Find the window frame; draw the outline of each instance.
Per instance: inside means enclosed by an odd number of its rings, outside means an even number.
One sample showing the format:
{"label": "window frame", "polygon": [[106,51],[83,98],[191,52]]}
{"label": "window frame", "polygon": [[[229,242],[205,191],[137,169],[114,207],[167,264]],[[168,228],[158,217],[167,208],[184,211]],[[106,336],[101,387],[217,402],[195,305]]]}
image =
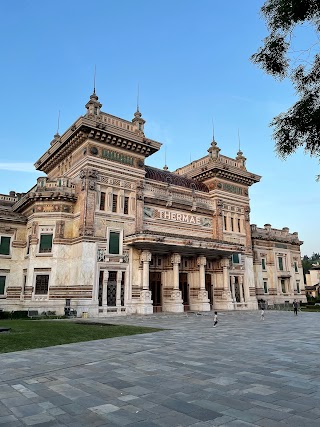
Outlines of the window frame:
{"label": "window frame", "polygon": [[130,200],[128,196],[124,196],[124,201],[123,212],[125,215],[129,215],[129,200]]}
{"label": "window frame", "polygon": [[[277,266],[279,271],[286,271],[285,268],[285,257],[282,255],[278,255],[277,258]],[[280,262],[281,259],[281,264]]]}
{"label": "window frame", "polygon": [[117,213],[118,211],[118,195],[114,193],[112,195],[112,204],[111,209],[112,213]]}
{"label": "window frame", "polygon": [[[33,293],[34,297],[47,297],[47,299],[49,295],[50,281],[50,272],[42,271],[44,272],[38,271],[34,273],[34,288]],[[47,288],[47,292],[45,293],[38,293],[36,292],[37,288],[37,277],[39,276],[47,276],[48,278]]]}
{"label": "window frame", "polygon": [[[122,229],[112,228],[108,228],[107,231],[107,251],[109,255],[111,255],[118,256],[123,254],[123,231]],[[119,253],[110,253],[110,234],[112,233],[117,233],[119,236]]]}
{"label": "window frame", "polygon": [[267,279],[263,279],[263,285],[264,293],[267,294],[269,293],[268,282],[268,280]]}
{"label": "window frame", "polygon": [[4,277],[4,283],[3,294],[0,293],[0,299],[2,299],[6,298],[6,293],[7,285],[8,275],[5,273],[0,272],[0,277]]}
{"label": "window frame", "polygon": [[0,237],[0,248],[1,246],[3,237],[4,238],[9,239],[9,243],[8,250],[9,248],[9,253],[0,253],[0,257],[11,257],[12,247],[12,240],[13,236],[8,234],[1,234]]}
{"label": "window frame", "polygon": [[[54,237],[53,232],[49,233],[50,232],[40,232],[39,236],[38,253],[38,254],[43,256],[44,255],[52,255],[53,245],[53,241]],[[51,244],[50,251],[41,251],[41,237],[43,236],[51,236]]]}
{"label": "window frame", "polygon": [[106,193],[105,191],[101,191],[100,194],[99,210],[101,211],[105,211],[106,209]]}
{"label": "window frame", "polygon": [[[241,264],[241,254],[239,253],[233,253],[232,256],[232,264],[238,265]],[[234,255],[237,255],[238,259],[238,262],[235,262],[234,259]]]}

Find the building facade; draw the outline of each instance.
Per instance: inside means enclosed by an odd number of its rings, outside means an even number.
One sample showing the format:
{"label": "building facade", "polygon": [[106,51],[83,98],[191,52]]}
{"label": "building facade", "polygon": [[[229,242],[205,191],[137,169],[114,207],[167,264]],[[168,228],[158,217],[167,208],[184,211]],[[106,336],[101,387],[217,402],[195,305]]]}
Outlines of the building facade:
{"label": "building facade", "polygon": [[[56,134],[48,149],[35,164],[36,169],[44,173],[31,190],[24,194],[0,195],[0,309],[12,311],[26,309],[63,313],[66,304],[77,310],[79,315],[85,312],[92,316],[139,313],[196,311],[257,309],[261,294],[269,300],[291,301],[298,295],[305,299],[300,258],[300,244],[297,234],[290,235],[283,229],[280,237],[275,229],[265,240],[256,235],[260,229],[250,226],[249,187],[259,181],[261,177],[246,170],[246,159],[240,149],[235,159],[221,155],[217,142],[213,140],[205,156],[173,172],[145,165],[146,158],[158,151],[162,144],[146,137],[144,131],[145,120],[137,109],[131,122],[100,111],[102,106],[94,90],[86,107],[86,114],[78,118],[62,136]],[[283,253],[289,269],[279,275],[272,254],[280,259],[278,253]],[[267,270],[259,270],[258,261],[265,255]],[[284,249],[283,237],[290,241]],[[282,276],[287,286],[282,287]],[[263,288],[267,276],[268,286]],[[279,248],[279,238],[283,247]]]}

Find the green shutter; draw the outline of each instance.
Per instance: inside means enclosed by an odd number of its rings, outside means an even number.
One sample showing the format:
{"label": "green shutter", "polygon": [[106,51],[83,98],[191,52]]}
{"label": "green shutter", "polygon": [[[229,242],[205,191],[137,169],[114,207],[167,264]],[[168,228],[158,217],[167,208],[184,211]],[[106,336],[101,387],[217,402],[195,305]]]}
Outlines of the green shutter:
{"label": "green shutter", "polygon": [[52,234],[41,234],[40,239],[40,246],[39,251],[40,253],[45,252],[51,252],[52,248],[52,238],[53,238]]}
{"label": "green shutter", "polygon": [[232,255],[232,260],[233,264],[239,264],[239,254],[236,253]]}
{"label": "green shutter", "polygon": [[282,271],[283,271],[283,261],[282,257],[280,257],[278,258],[279,262],[279,270]]}
{"label": "green shutter", "polygon": [[263,258],[261,259],[262,263],[262,269],[265,270],[266,268],[265,259]]}
{"label": "green shutter", "polygon": [[10,237],[6,237],[2,236],[1,238],[0,249],[0,254],[3,255],[9,255],[10,253]]}
{"label": "green shutter", "polygon": [[109,237],[109,253],[112,254],[119,254],[119,233],[117,232],[110,232]]}
{"label": "green shutter", "polygon": [[6,276],[0,276],[0,295],[4,295],[4,291],[5,287]]}

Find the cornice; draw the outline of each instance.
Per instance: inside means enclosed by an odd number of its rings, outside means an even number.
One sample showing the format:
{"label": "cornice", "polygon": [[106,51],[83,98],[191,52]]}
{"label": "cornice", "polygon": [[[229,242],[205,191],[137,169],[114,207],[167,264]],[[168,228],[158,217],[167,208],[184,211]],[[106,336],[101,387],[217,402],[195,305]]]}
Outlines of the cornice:
{"label": "cornice", "polygon": [[34,203],[39,202],[44,202],[51,201],[49,202],[60,201],[64,201],[68,202],[75,203],[78,197],[73,193],[69,192],[51,191],[43,191],[41,192],[31,191],[24,196],[14,207],[15,212],[20,212],[28,207]]}
{"label": "cornice", "polygon": [[112,125],[99,122],[99,121],[90,119],[86,117],[81,117],[58,139],[52,145],[35,164],[35,169],[48,173],[67,156],[72,152],[87,139],[98,142],[102,142],[108,147],[117,147],[130,152],[134,152],[146,157],[158,151],[161,147],[161,143],[144,137],[145,136],[130,132]]}

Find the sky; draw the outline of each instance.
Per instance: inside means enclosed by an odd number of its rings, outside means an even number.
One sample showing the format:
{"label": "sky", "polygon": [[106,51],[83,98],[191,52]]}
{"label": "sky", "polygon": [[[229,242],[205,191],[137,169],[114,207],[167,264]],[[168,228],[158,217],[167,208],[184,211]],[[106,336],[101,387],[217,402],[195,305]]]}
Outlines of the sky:
{"label": "sky", "polygon": [[[60,135],[80,116],[85,113],[85,105],[93,91],[94,71],[96,66],[96,90],[103,111],[131,121],[136,108],[139,85],[139,107],[145,121],[145,136],[163,143],[162,149],[145,162],[150,165],[161,168],[167,163],[170,171],[206,155],[214,134],[223,155],[235,158],[240,138],[241,149],[247,158],[247,170],[262,176],[261,182],[250,187],[251,209],[251,223],[261,227],[268,222],[275,228],[289,227],[290,232],[297,231],[304,243],[301,249],[302,255],[309,255],[320,250],[317,232],[320,204],[320,183],[315,182],[320,170],[318,159],[309,157],[301,150],[284,161],[277,157],[269,124],[273,117],[289,108],[297,97],[290,81],[277,81],[250,62],[250,57],[258,49],[267,33],[267,28],[259,13],[263,0],[141,0],[134,2],[127,0],[71,0],[65,1],[18,0],[2,3],[0,32],[1,46],[0,84],[1,90],[0,110],[2,126],[0,137],[0,194],[8,194],[10,190],[26,193],[43,173],[34,170],[33,165],[49,147],[58,126],[58,119],[60,110],[59,131]],[[313,32],[303,28],[295,34],[296,51],[313,42]]]}

